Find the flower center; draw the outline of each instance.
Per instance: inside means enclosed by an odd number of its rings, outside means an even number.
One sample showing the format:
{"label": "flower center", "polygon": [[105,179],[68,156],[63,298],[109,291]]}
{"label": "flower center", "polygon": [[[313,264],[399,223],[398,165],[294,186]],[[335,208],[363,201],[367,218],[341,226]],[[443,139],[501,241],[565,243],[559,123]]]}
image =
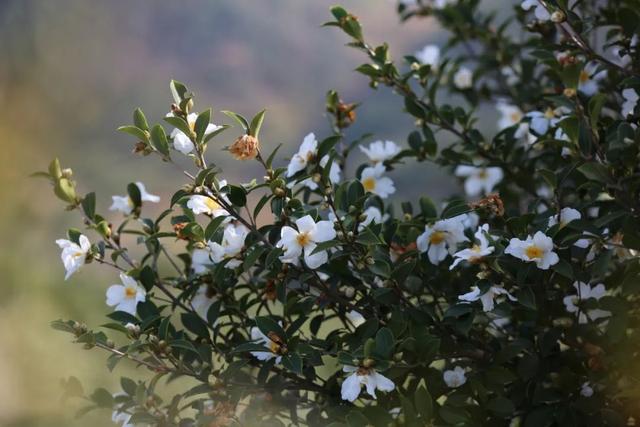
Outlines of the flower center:
{"label": "flower center", "polygon": [[478,173],[477,176],[478,178],[483,180],[487,178],[488,176],[488,174],[486,170],[485,169],[481,169]]}
{"label": "flower center", "polygon": [[583,69],[580,73],[579,78],[580,83],[584,83],[588,81],[590,78],[589,74],[584,70]]}
{"label": "flower center", "polygon": [[549,119],[553,119],[555,116],[554,110],[551,108],[547,108],[547,109],[544,114],[545,118]]}
{"label": "flower center", "polygon": [[471,251],[478,253],[481,251],[481,247],[479,245],[475,244],[471,247]]}
{"label": "flower center", "polygon": [[73,259],[74,258],[79,258],[85,256],[85,254],[83,252],[79,251],[72,254]]}
{"label": "flower center", "polygon": [[365,190],[370,192],[374,190],[376,182],[374,177],[368,177],[363,180],[362,179],[362,184]]}
{"label": "flower center", "polygon": [[532,245],[528,247],[527,247],[525,251],[526,256],[530,259],[532,259],[541,258],[543,254],[543,250],[537,246],[536,245]]}
{"label": "flower center", "polygon": [[513,112],[512,114],[511,112],[510,118],[513,123],[517,123],[520,122],[522,116],[520,112]]}
{"label": "flower center", "polygon": [[135,297],[137,292],[135,288],[130,287],[126,287],[125,290],[125,297],[129,299],[133,298]]}
{"label": "flower center", "polygon": [[216,201],[211,198],[207,197],[205,201],[206,206],[212,211],[218,210],[220,207],[220,206]]}
{"label": "flower center", "polygon": [[435,231],[430,235],[429,240],[431,244],[436,245],[440,244],[441,243],[445,240],[446,234],[445,232],[441,231]]}
{"label": "flower center", "polygon": [[309,233],[303,232],[302,232],[297,235],[296,240],[299,245],[303,247],[310,243],[311,239],[309,235]]}
{"label": "flower center", "polygon": [[270,351],[275,354],[279,354],[280,350],[280,345],[275,342],[271,341],[270,340],[269,347]]}

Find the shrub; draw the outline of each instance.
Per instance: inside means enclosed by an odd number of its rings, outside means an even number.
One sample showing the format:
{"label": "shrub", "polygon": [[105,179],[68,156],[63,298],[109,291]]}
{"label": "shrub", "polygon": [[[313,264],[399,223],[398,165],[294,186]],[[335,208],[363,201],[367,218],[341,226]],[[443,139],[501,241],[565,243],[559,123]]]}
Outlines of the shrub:
{"label": "shrub", "polygon": [[[393,62],[387,45],[369,45],[357,18],[340,7],[331,8],[334,20],[325,24],[342,29],[367,60],[356,70],[368,77],[371,87],[387,86],[403,98],[405,111],[416,120],[405,144],[349,136],[358,105],[344,102],[334,90],[327,94],[327,113],[333,125],[324,136],[308,134],[285,168],[273,165],[281,147],[259,140],[265,110],[251,118],[223,110],[241,132],[227,149],[239,161],[257,161],[264,169],[264,177],[245,184],[226,182],[220,170],[206,159],[207,149],[228,134],[227,127],[212,124],[212,109],[196,114],[193,93],[177,81],[170,82],[174,103],[162,123],[150,126],[141,109],[134,111],[133,124],[119,128],[136,139],[135,152],[171,163],[176,156],[192,157],[197,172],[184,171],[186,181],[156,219],[144,215],[145,204],[160,202],[142,183],[130,183],[125,196],[114,196],[111,208],[125,215],[121,224],[111,224],[96,209],[96,194],[79,194],[70,172],[54,160],[45,175],[52,183],[57,196],[82,215],[87,231],[69,230],[67,239],[58,240],[68,277],[88,262],[110,265],[121,279],[106,291],[110,322],[95,331],[76,321],[55,321],[53,327],[73,334],[75,342],[107,352],[109,370],[125,359],[140,367],[141,379],[121,378],[122,390],[114,393],[101,389],[86,397],[92,402],[84,411],[109,407],[115,420],[128,425],[189,426],[256,425],[522,425],[527,426],[634,425],[639,409],[638,350],[640,239],[638,100],[638,26],[640,11],[637,1],[525,1],[504,21],[475,0],[405,0],[397,8],[403,20],[433,17],[451,34],[442,51],[433,45]],[[401,203],[400,211],[390,203],[396,188],[386,172],[403,165],[407,159],[435,163],[460,179],[467,197],[452,197],[440,208],[427,196]],[[496,135],[490,136],[478,126],[493,104],[501,114]],[[159,386],[180,378],[185,385],[176,395],[163,395]],[[342,166],[355,155],[362,163],[352,176]],[[67,381],[68,394],[85,396],[77,379]],[[135,244],[145,252],[136,260],[130,250]],[[456,105],[441,102],[445,93]]]}

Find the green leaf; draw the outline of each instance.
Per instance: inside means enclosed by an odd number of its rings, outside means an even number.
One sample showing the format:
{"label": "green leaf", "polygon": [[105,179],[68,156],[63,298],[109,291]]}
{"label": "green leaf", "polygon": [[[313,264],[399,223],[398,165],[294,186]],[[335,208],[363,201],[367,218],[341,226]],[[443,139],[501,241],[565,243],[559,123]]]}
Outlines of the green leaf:
{"label": "green leaf", "polygon": [[251,128],[247,120],[243,116],[232,111],[224,110],[223,109],[222,113],[233,119],[242,126],[245,132],[245,133],[249,133]]}
{"label": "green leaf", "polygon": [[264,120],[264,115],[265,117],[266,110],[261,111],[255,115],[251,122],[249,130],[249,134],[257,138],[259,137],[259,133]]}
{"label": "green leaf", "polygon": [[146,118],[144,114],[140,108],[136,108],[134,111],[133,116],[133,120],[136,127],[144,131],[148,131],[149,129],[148,123]]}
{"label": "green leaf", "polygon": [[437,218],[437,209],[434,203],[430,198],[426,197],[421,197],[419,201],[421,212],[425,219],[433,218]]}
{"label": "green leaf", "polygon": [[419,412],[425,420],[430,420],[433,416],[433,399],[425,385],[421,385],[416,389],[414,397],[415,406]]}
{"label": "green leaf", "polygon": [[606,100],[606,95],[603,93],[598,93],[591,98],[589,102],[589,112],[591,124],[592,128],[593,127],[597,126],[598,120],[602,109]]}
{"label": "green leaf", "polygon": [[184,133],[188,137],[190,137],[192,131],[187,122],[183,118],[175,116],[167,116],[162,119]]}
{"label": "green leaf", "polygon": [[204,239],[207,241],[211,240],[213,236],[220,226],[227,218],[225,215],[221,215],[212,219],[211,221],[207,226],[204,232]]}
{"label": "green leaf", "polygon": [[149,139],[148,138],[144,131],[135,126],[121,126],[117,128],[117,130],[131,135],[142,141],[146,141]]}
{"label": "green leaf", "polygon": [[338,240],[330,240],[317,244],[317,245],[311,253],[311,255],[315,254],[316,253],[321,252],[336,246],[340,245],[342,243]]}
{"label": "green leaf", "polygon": [[207,325],[202,318],[198,315],[194,313],[181,313],[181,320],[186,329],[193,333],[199,337],[204,338],[209,338],[209,331]]}
{"label": "green leaf", "polygon": [[127,187],[127,192],[135,208],[136,208],[140,207],[142,203],[140,190],[136,184],[134,183],[129,183]]}
{"label": "green leaf", "polygon": [[231,202],[232,202],[234,206],[241,207],[245,206],[247,201],[246,196],[246,191],[241,186],[228,185],[229,190],[228,197]]}
{"label": "green leaf", "polygon": [[212,109],[207,109],[198,115],[194,128],[196,135],[196,140],[198,144],[202,143],[206,130],[210,123],[212,113]]}
{"label": "green leaf", "polygon": [[583,174],[587,179],[604,183],[610,183],[611,179],[609,173],[607,169],[604,165],[597,163],[592,162],[590,163],[586,163],[578,167],[577,170]]}
{"label": "green leaf", "polygon": [[94,191],[85,195],[81,202],[83,210],[85,214],[89,219],[93,220],[95,215],[96,201],[96,197]]}
{"label": "green leaf", "polygon": [[170,89],[175,103],[179,105],[184,98],[187,92],[187,88],[184,84],[180,82],[175,80],[170,80]]}
{"label": "green leaf", "polygon": [[384,358],[388,358],[392,355],[394,347],[394,339],[393,334],[389,328],[383,327],[377,332],[375,340],[376,344],[376,353]]}
{"label": "green leaf", "polygon": [[160,125],[156,123],[151,130],[151,143],[154,149],[156,150],[166,157],[170,156],[169,155],[169,145],[167,137],[164,128]]}
{"label": "green leaf", "polygon": [[302,360],[299,354],[295,353],[287,354],[287,355],[283,356],[282,361],[283,366],[287,369],[293,372],[298,374],[302,374]]}
{"label": "green leaf", "polygon": [[139,275],[139,280],[145,288],[147,292],[151,290],[154,286],[156,282],[156,277],[154,272],[152,268],[147,265],[142,268]]}
{"label": "green leaf", "polygon": [[113,396],[110,392],[103,388],[98,388],[91,394],[90,399],[98,405],[99,407],[112,409],[114,404]]}

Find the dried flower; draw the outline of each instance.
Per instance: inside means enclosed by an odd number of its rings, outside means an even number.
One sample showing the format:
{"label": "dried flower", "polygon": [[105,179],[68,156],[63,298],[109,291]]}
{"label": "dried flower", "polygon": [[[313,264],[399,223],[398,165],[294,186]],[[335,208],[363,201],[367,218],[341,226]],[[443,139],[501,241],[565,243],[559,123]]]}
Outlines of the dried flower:
{"label": "dried flower", "polygon": [[238,137],[234,143],[229,147],[229,152],[233,155],[235,159],[240,160],[247,160],[254,159],[257,155],[259,151],[259,140],[255,137],[251,135],[243,135]]}

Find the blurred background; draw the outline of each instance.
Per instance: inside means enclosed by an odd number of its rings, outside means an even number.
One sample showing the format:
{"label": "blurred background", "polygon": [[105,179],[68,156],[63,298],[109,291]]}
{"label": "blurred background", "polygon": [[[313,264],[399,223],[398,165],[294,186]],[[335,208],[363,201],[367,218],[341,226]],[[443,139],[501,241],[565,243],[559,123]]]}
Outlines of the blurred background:
{"label": "blurred background", "polygon": [[[0,228],[2,243],[0,259],[0,426],[109,426],[110,413],[96,413],[74,421],[77,402],[61,402],[61,379],[74,375],[82,381],[87,391],[102,385],[116,391],[119,376],[128,372],[123,362],[112,376],[105,367],[106,355],[71,344],[69,336],[50,329],[49,321],[60,318],[83,320],[92,327],[105,323],[104,290],[118,279],[114,272],[93,264],[66,282],[54,239],[64,237],[67,227],[82,225],[76,213],[66,213],[46,181],[27,177],[34,171],[45,170],[52,157],[59,157],[64,167],[72,167],[81,194],[94,190],[98,193],[98,212],[107,213],[112,194],[126,194],[126,183],[143,180],[150,192],[161,195],[165,204],[184,179],[177,171],[153,157],[141,158],[131,154],[132,138],[115,130],[119,125],[131,123],[132,110],[140,105],[151,122],[159,122],[172,102],[168,86],[171,77],[184,82],[195,92],[198,112],[213,105],[216,124],[230,123],[219,111],[226,108],[250,116],[264,107],[269,109],[260,142],[268,152],[280,142],[286,144],[279,154],[289,157],[307,132],[314,131],[320,139],[330,132],[324,112],[324,96],[328,89],[337,89],[346,102],[363,102],[356,125],[348,130],[351,137],[372,131],[377,139],[391,139],[403,145],[413,123],[401,113],[402,100],[384,88],[372,92],[365,78],[352,70],[365,61],[361,53],[343,46],[348,40],[338,30],[319,26],[330,19],[329,8],[337,0],[215,0],[190,0],[171,2],[56,0],[1,0],[0,5],[0,84],[2,149],[0,156]],[[395,58],[415,51],[427,43],[441,43],[443,36],[431,20],[414,21],[401,26],[392,0],[341,0],[363,23],[368,39],[375,43],[388,41]],[[402,199],[425,191],[437,200],[457,186],[454,181],[422,164],[391,173]],[[235,161],[218,148],[231,143],[238,129],[228,131],[208,151],[208,159],[222,167],[228,180],[245,182],[259,176],[259,168]]]}

